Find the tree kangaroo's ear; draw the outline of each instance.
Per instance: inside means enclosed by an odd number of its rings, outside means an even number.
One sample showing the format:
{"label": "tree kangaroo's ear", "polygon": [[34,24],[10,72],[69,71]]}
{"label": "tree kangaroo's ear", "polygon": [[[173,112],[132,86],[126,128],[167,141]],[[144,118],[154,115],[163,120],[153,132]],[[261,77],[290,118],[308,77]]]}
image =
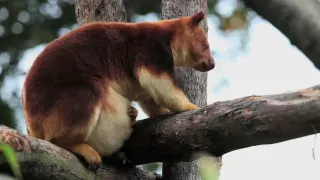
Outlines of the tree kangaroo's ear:
{"label": "tree kangaroo's ear", "polygon": [[205,17],[205,13],[202,11],[199,12],[194,14],[189,17],[191,18],[190,23],[191,27],[198,26],[200,23]]}

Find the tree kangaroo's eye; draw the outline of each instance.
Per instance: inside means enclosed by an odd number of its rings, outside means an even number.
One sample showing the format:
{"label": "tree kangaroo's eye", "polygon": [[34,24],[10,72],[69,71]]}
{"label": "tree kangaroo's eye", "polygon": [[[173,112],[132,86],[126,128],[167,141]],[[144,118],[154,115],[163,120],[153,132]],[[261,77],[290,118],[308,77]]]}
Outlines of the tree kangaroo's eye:
{"label": "tree kangaroo's eye", "polygon": [[203,45],[203,50],[206,50],[204,51],[208,50],[209,46],[206,44]]}

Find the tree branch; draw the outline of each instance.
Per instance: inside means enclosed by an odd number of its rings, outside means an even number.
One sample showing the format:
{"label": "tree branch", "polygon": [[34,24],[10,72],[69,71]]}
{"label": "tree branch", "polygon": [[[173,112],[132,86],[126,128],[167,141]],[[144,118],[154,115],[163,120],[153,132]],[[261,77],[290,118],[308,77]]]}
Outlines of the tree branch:
{"label": "tree branch", "polygon": [[133,133],[125,147],[125,151],[129,158],[136,164],[142,164],[152,162],[162,162],[180,160],[189,157],[194,151],[206,151],[216,156],[220,156],[231,151],[256,145],[276,143],[313,134],[320,131],[320,85],[295,92],[290,92],[281,94],[264,96],[251,96],[223,102],[217,102],[198,111],[186,112],[164,117],[158,117],[139,121],[135,124]]}
{"label": "tree branch", "polygon": [[[320,84],[303,90],[274,95],[258,96],[251,96],[223,102],[217,102],[200,110],[181,113],[173,115],[168,115],[151,118],[139,121],[134,126],[134,131],[131,137],[126,143],[123,149],[135,165],[153,162],[167,162],[181,161],[181,159],[188,157],[197,151],[206,151],[216,156],[220,156],[231,151],[257,145],[276,143],[313,134],[319,132],[320,126]],[[4,142],[12,145],[18,152],[18,156],[21,166],[24,175],[37,179],[91,179],[96,176],[92,172],[88,171],[79,159],[71,153],[48,142],[23,135],[5,126],[0,126],[0,142]],[[109,177],[115,179],[160,179],[156,175],[145,172],[137,168],[117,168],[109,164],[98,170],[97,177],[106,179]],[[186,162],[191,159],[185,159]]]}
{"label": "tree branch", "polygon": [[271,23],[286,36],[287,36],[291,43],[299,48],[313,63],[320,70],[320,62],[319,58],[320,50],[320,24],[318,20],[320,16],[320,4],[318,0],[310,0],[306,1],[296,0],[242,0],[246,6],[251,8],[261,16],[267,20]]}
{"label": "tree branch", "polygon": [[[117,167],[110,165],[105,165],[97,170],[97,174],[87,169],[84,161],[80,161],[77,156],[68,151],[54,145],[49,142],[28,136],[25,136],[18,132],[0,124],[0,142],[12,145],[17,152],[18,159],[23,176],[24,179],[43,180],[76,180],[110,179],[133,180],[158,180],[162,177],[152,173],[145,172],[138,168],[128,167]],[[1,164],[3,163],[0,158],[0,174],[2,172],[11,173],[6,164]]]}

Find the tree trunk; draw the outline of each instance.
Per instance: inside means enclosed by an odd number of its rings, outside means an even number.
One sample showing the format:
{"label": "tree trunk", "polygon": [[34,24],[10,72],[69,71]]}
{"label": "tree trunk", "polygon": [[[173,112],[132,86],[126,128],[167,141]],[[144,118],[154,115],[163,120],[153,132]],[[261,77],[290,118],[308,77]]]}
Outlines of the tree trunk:
{"label": "tree trunk", "polygon": [[318,0],[306,0],[308,1],[300,0],[242,0],[247,6],[251,8],[261,16],[267,20],[282,32],[290,40],[293,45],[297,46],[313,63],[320,71],[320,58],[319,60],[320,52],[320,25],[319,21],[320,15],[320,4]]}
{"label": "tree trunk", "polygon": [[[203,107],[207,105],[207,73],[201,73],[191,69],[180,68],[176,68],[175,72],[178,82],[180,86],[186,94],[190,101],[196,104],[200,107]],[[207,13],[207,0],[162,0],[161,19],[170,19],[185,16],[187,16],[200,11]],[[170,163],[168,162],[163,164],[163,178],[167,180],[196,180],[201,179],[199,175],[199,160],[190,162],[186,162]],[[208,29],[206,20],[201,23],[201,24],[206,33]]]}
{"label": "tree trunk", "polygon": [[96,21],[108,21],[123,22],[127,22],[126,11],[122,0],[76,0],[75,7],[75,11],[77,19],[78,25],[82,25],[89,22]]}

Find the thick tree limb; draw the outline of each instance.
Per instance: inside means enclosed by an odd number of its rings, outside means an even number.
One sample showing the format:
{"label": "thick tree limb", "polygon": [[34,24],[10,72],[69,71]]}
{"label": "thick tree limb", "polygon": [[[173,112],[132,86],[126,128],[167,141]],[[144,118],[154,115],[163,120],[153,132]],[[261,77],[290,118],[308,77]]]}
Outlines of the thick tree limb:
{"label": "thick tree limb", "polygon": [[189,157],[194,151],[206,151],[216,156],[220,156],[231,151],[256,145],[276,143],[313,134],[320,131],[320,85],[295,92],[274,95],[262,96],[251,96],[233,100],[221,102],[217,102],[198,111],[186,112],[166,117],[160,117],[139,121],[135,124],[134,133],[127,143],[125,148],[128,156],[135,164],[140,164],[157,161],[162,162],[180,160],[185,157]]}
{"label": "thick tree limb", "polygon": [[[141,164],[153,162],[164,162],[181,161],[184,157],[188,157],[197,151],[205,151],[211,153],[216,156],[220,156],[231,151],[256,145],[276,143],[313,134],[319,132],[320,128],[320,85],[295,92],[290,92],[281,94],[264,96],[251,96],[223,102],[217,102],[198,111],[186,112],[173,115],[169,115],[138,121],[134,126],[134,131],[131,138],[125,145],[124,149],[129,158],[136,164]],[[18,156],[24,176],[31,176],[35,179],[92,179],[95,175],[84,167],[77,157],[65,150],[55,146],[48,142],[33,138],[23,136],[15,131],[4,126],[0,126],[0,142],[5,142],[11,144],[19,151]],[[156,175],[144,172],[137,168],[116,168],[110,165],[99,169],[97,177],[103,178],[120,179],[158,179]]]}
{"label": "thick tree limb", "polygon": [[[162,179],[158,175],[142,171],[140,168],[124,167],[118,168],[110,165],[105,165],[99,169],[96,174],[94,172],[87,169],[84,161],[80,161],[76,156],[68,151],[58,147],[48,142],[28,136],[25,136],[14,130],[0,124],[0,142],[10,144],[17,150],[17,154],[23,176],[25,180],[79,180],[107,179],[124,180],[153,180]],[[0,172],[10,172],[7,165],[1,164],[0,160]]]}
{"label": "thick tree limb", "polygon": [[244,4],[251,8],[261,16],[267,20],[271,23],[283,33],[290,40],[292,44],[296,46],[311,60],[318,69],[320,69],[320,62],[319,58],[320,52],[320,24],[318,19],[320,18],[320,2],[317,0],[310,0],[306,1],[300,0],[242,0]]}

